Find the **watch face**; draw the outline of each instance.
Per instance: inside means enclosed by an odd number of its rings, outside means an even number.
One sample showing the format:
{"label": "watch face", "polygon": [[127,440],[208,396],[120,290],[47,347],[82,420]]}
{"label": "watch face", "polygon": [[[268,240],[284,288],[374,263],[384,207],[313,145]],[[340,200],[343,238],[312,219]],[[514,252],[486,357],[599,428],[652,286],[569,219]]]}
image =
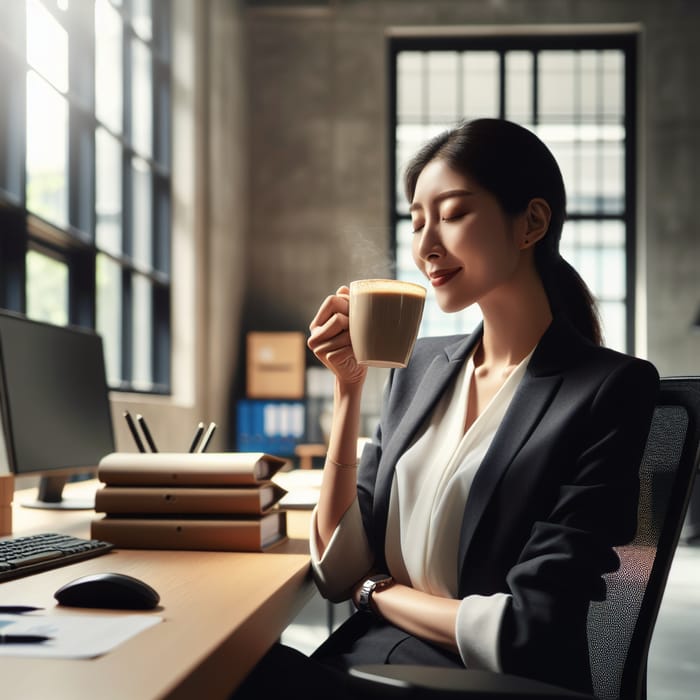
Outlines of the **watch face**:
{"label": "watch face", "polygon": [[373,575],[364,581],[360,591],[358,606],[358,610],[368,612],[372,612],[370,605],[370,597],[375,590],[383,588],[393,582],[393,578],[386,574]]}

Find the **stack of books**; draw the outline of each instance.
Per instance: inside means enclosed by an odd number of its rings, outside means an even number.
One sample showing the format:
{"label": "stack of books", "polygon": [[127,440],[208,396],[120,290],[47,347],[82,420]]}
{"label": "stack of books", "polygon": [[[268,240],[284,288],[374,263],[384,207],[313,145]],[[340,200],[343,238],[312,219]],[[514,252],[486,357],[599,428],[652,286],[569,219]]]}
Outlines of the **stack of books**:
{"label": "stack of books", "polygon": [[104,515],[91,523],[91,536],[123,548],[234,551],[264,551],[287,539],[286,511],[278,504],[287,491],[271,479],[287,460],[264,453],[159,453],[113,453],[103,458],[98,467],[97,477],[104,485],[96,492],[95,511]]}

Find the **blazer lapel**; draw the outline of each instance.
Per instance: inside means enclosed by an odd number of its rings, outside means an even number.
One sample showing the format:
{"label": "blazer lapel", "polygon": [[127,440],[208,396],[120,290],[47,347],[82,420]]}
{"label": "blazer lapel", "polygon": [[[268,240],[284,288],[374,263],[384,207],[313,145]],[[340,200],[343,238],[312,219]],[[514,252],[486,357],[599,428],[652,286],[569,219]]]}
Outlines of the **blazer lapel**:
{"label": "blazer lapel", "polygon": [[555,319],[541,340],[531,359],[524,377],[513,398],[509,407],[473,480],[466,506],[460,539],[459,556],[459,571],[461,572],[475,532],[493,493],[502,477],[547,410],[563,379],[562,374],[566,365],[574,361],[581,347],[582,338],[574,336],[574,332],[566,322]]}
{"label": "blazer lapel", "polygon": [[465,560],[473,535],[490,499],[502,476],[509,466],[540,420],[561,382],[561,376],[537,377],[526,374],[516,392],[509,407],[473,480],[466,505],[461,534],[459,554],[460,569]]}
{"label": "blazer lapel", "polygon": [[378,470],[374,494],[373,511],[375,522],[375,532],[381,540],[380,546],[376,551],[384,553],[383,540],[385,532],[391,486],[397,461],[415,437],[421,426],[449,383],[462,366],[465,359],[481,337],[481,325],[472,334],[445,348],[443,352],[437,355],[427,369],[412,400],[388,442],[384,447],[383,454]]}

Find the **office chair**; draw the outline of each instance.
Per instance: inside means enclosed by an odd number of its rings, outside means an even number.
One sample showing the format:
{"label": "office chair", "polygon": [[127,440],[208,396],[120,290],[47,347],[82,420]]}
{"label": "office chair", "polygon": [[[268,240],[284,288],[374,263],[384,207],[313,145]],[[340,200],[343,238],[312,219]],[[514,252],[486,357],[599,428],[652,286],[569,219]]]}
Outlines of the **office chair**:
{"label": "office chair", "polygon": [[[681,532],[696,473],[700,464],[700,377],[663,377],[661,387],[640,469],[640,498],[637,534],[633,542],[616,550],[620,558],[620,569],[605,576],[608,591],[606,600],[590,604],[588,620],[589,648],[595,698],[602,700],[646,700],[647,661],[650,643],[674,554]],[[388,697],[395,694],[420,698],[450,698],[501,700],[520,698],[567,699],[586,698],[590,696],[518,676],[482,671],[407,665],[363,665],[351,669],[351,674],[373,684],[384,684]]]}

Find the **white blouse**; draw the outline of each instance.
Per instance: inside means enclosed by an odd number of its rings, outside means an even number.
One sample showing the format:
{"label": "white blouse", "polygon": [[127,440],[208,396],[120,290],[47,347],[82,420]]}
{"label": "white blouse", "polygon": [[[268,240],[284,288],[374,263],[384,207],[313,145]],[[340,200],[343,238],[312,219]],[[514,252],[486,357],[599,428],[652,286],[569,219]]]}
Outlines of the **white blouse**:
{"label": "white blouse", "polygon": [[[443,396],[416,439],[398,461],[391,491],[385,544],[385,554],[389,571],[396,581],[431,594],[455,598],[458,590],[458,547],[465,505],[474,476],[486,453],[527,367],[531,352],[513,371],[473,424],[464,432],[469,390],[474,371],[473,357],[469,357],[450,389]],[[356,498],[336,530],[322,557],[318,556],[315,515],[312,520],[311,552],[312,563],[321,592],[332,600],[347,597],[348,589],[368,572],[373,559],[362,525],[359,508]],[[500,593],[489,596],[469,595],[461,601],[456,622],[456,641],[462,660],[467,667],[501,671],[498,655],[498,636],[503,612],[510,596]]]}

